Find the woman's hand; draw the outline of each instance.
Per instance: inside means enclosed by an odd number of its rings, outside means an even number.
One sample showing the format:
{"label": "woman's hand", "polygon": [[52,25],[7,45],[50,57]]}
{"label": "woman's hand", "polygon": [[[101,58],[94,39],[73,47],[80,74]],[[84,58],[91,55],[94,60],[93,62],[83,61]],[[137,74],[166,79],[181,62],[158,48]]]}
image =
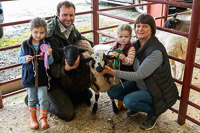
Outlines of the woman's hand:
{"label": "woman's hand", "polygon": [[65,71],[69,71],[75,69],[79,66],[80,60],[80,55],[79,55],[74,65],[73,66],[69,66],[67,62],[67,59],[65,59],[65,69],[64,67]]}
{"label": "woman's hand", "polygon": [[100,73],[105,74],[107,74],[114,75],[115,71],[115,70],[106,65],[105,66],[105,67],[103,71]]}

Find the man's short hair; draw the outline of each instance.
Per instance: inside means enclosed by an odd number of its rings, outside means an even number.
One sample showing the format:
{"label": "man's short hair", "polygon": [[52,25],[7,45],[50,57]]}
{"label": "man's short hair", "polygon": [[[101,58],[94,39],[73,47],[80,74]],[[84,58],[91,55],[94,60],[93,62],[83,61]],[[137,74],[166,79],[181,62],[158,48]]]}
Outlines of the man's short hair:
{"label": "man's short hair", "polygon": [[63,7],[63,5],[67,8],[73,7],[74,9],[74,13],[75,11],[75,5],[71,2],[67,1],[64,1],[60,2],[57,6],[57,11],[59,15],[60,13],[60,9],[62,5]]}

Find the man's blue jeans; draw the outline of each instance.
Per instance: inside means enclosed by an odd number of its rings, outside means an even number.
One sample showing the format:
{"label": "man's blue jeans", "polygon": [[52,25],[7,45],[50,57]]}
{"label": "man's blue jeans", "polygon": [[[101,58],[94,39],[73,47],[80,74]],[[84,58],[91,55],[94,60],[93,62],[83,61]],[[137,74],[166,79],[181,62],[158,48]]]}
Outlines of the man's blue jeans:
{"label": "man's blue jeans", "polygon": [[149,91],[147,90],[139,90],[135,82],[133,81],[124,81],[123,84],[124,88],[123,88],[121,83],[113,87],[107,92],[110,97],[115,99],[122,100],[123,100],[125,105],[129,110],[139,112],[145,112],[150,115],[154,115],[155,114],[153,109],[152,106],[153,102],[152,101],[152,97]]}
{"label": "man's blue jeans", "polygon": [[39,101],[40,107],[40,109],[44,110],[48,109],[49,105],[47,93],[47,86],[42,86],[37,88],[33,87],[27,87],[28,101],[28,106],[31,107],[36,107],[37,102]]}

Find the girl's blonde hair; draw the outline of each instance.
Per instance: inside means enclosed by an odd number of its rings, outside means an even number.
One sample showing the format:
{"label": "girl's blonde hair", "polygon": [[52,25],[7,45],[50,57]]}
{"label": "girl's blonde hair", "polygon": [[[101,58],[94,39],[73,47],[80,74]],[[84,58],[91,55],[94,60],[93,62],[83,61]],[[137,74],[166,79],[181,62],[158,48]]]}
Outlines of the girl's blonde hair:
{"label": "girl's blonde hair", "polygon": [[31,22],[31,29],[40,27],[44,27],[46,32],[47,30],[47,24],[45,20],[45,19],[38,17],[34,18]]}
{"label": "girl's blonde hair", "polygon": [[117,30],[117,34],[119,34],[119,32],[126,31],[127,31],[131,34],[129,35],[132,35],[132,27],[128,24],[122,24],[118,26]]}

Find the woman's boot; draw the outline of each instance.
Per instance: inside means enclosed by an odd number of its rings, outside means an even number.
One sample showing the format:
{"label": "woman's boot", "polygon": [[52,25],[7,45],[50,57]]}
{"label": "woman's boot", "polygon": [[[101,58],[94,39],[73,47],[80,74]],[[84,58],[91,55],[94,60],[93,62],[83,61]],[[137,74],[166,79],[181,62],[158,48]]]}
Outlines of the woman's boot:
{"label": "woman's boot", "polygon": [[30,112],[30,124],[32,129],[38,129],[39,125],[37,120],[36,111],[36,107],[28,107],[28,108]]}
{"label": "woman's boot", "polygon": [[41,118],[40,117],[41,124],[41,128],[44,130],[49,128],[50,127],[48,123],[47,122],[48,110],[41,110],[40,108],[40,112]]}

